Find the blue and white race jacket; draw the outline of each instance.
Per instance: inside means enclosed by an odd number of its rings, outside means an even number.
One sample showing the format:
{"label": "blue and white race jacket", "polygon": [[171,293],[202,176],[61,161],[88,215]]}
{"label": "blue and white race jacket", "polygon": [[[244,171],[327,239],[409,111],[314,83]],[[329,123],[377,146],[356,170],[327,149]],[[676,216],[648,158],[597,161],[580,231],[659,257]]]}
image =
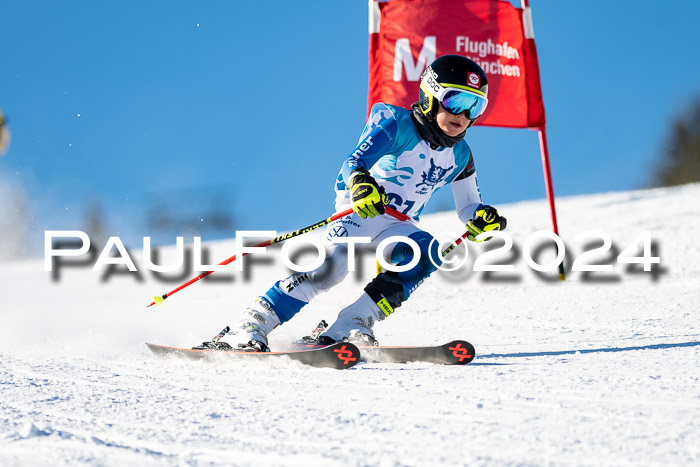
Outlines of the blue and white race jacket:
{"label": "blue and white race jacket", "polygon": [[417,221],[426,204],[436,191],[447,184],[451,184],[459,218],[464,224],[472,218],[477,207],[482,201],[476,179],[475,169],[471,151],[466,141],[462,140],[452,148],[440,147],[434,150],[420,135],[407,109],[382,103],[373,106],[367,123],[356,148],[343,163],[336,184],[336,212],[350,208],[350,195],[347,185],[352,171],[361,167],[367,169],[387,193],[391,207]]}

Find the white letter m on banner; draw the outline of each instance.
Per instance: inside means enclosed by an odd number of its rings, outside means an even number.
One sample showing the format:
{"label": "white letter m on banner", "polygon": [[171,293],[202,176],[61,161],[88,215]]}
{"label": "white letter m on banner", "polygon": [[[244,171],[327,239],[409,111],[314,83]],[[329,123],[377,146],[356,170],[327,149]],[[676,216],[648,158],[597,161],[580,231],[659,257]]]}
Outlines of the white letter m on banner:
{"label": "white letter m on banner", "polygon": [[406,77],[408,81],[418,81],[420,76],[427,66],[435,60],[436,56],[436,36],[426,36],[417,61],[414,66],[409,40],[408,38],[401,38],[396,41],[394,63],[393,80],[397,82],[402,80],[402,68],[406,69]]}

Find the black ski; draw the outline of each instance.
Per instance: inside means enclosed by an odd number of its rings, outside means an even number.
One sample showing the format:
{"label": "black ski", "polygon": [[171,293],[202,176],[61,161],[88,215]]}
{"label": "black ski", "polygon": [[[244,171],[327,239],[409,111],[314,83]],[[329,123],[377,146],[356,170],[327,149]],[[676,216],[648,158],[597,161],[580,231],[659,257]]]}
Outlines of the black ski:
{"label": "black ski", "polygon": [[[472,344],[463,340],[456,340],[445,344],[436,346],[373,346],[359,345],[363,362],[382,363],[397,363],[422,362],[451,365],[465,365],[471,362],[475,356],[475,350]],[[321,345],[299,342],[296,348],[303,349],[317,349],[322,347]]]}
{"label": "black ski", "polygon": [[361,346],[363,361],[374,362],[399,363],[418,362],[425,362],[438,364],[455,365],[465,365],[471,362],[475,356],[475,350],[473,345],[466,341],[460,340],[456,340],[445,344],[437,346]]}
{"label": "black ski", "polygon": [[260,359],[279,358],[287,358],[310,366],[340,369],[350,368],[360,361],[360,352],[356,345],[345,342],[340,342],[325,347],[312,349],[277,352],[245,352],[226,350],[202,349],[190,349],[171,347],[147,343],[148,348],[155,354],[159,356],[174,356],[194,359],[230,357],[232,359],[256,358]]}
{"label": "black ski", "polygon": [[[463,340],[455,340],[439,346],[382,346],[370,345],[370,341],[376,345],[376,340],[364,335],[366,344],[357,344],[362,352],[362,361],[373,362],[405,363],[412,362],[423,362],[452,365],[465,365],[471,362],[475,356],[475,350],[472,344]],[[321,335],[328,327],[326,320],[322,320],[309,336],[304,337],[299,341],[295,343],[295,348],[302,349],[319,348],[323,345],[328,345],[324,341],[333,340]]]}

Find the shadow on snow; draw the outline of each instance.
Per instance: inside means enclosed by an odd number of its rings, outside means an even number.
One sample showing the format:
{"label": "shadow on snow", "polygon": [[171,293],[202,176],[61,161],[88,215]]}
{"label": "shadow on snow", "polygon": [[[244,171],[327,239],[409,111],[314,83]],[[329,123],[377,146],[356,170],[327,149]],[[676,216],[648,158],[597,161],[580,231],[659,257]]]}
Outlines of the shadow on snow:
{"label": "shadow on snow", "polygon": [[558,356],[562,355],[594,353],[611,352],[619,352],[641,350],[650,350],[689,347],[700,346],[700,341],[694,341],[690,342],[661,344],[653,344],[641,346],[617,347],[571,350],[552,351],[530,352],[523,352],[513,353],[477,355],[476,359],[496,358],[515,357]]}

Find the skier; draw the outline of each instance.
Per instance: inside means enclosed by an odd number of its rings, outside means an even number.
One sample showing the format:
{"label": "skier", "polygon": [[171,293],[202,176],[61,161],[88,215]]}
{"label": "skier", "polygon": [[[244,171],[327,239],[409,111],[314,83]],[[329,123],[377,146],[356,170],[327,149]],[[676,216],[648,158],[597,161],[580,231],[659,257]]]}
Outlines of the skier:
{"label": "skier", "polygon": [[[464,138],[466,131],[485,111],[488,101],[487,77],[478,64],[461,55],[445,55],[436,59],[421,76],[418,102],[413,104],[411,110],[383,103],[375,104],[357,146],[344,161],[337,178],[335,207],[337,213],[352,207],[354,213],[329,224],[326,239],[330,242],[336,237],[370,237],[372,247],[389,237],[400,236],[411,238],[420,248],[420,259],[414,267],[404,272],[382,272],[369,282],[359,298],[341,311],[332,326],[303,341],[327,345],[343,339],[366,345],[378,345],[372,330],[374,323],[390,316],[441,263],[437,240],[416,225],[420,214],[431,196],[441,187],[451,184],[459,217],[467,228],[469,241],[485,231],[504,230],[507,221],[491,206],[483,205],[476,179],[474,163],[470,149]],[[291,319],[316,296],[341,282],[347,275],[348,248],[344,243],[330,243],[328,260],[314,272],[294,274],[276,283],[244,310],[238,323],[201,347],[250,351],[269,351],[267,336],[275,328]],[[386,249],[387,260],[393,264],[406,265],[413,259],[413,249],[404,241]],[[402,221],[385,214],[385,204],[410,217],[408,221]]]}
{"label": "skier", "polygon": [[0,155],[4,155],[8,148],[10,139],[10,133],[7,127],[7,122],[0,108]]}

